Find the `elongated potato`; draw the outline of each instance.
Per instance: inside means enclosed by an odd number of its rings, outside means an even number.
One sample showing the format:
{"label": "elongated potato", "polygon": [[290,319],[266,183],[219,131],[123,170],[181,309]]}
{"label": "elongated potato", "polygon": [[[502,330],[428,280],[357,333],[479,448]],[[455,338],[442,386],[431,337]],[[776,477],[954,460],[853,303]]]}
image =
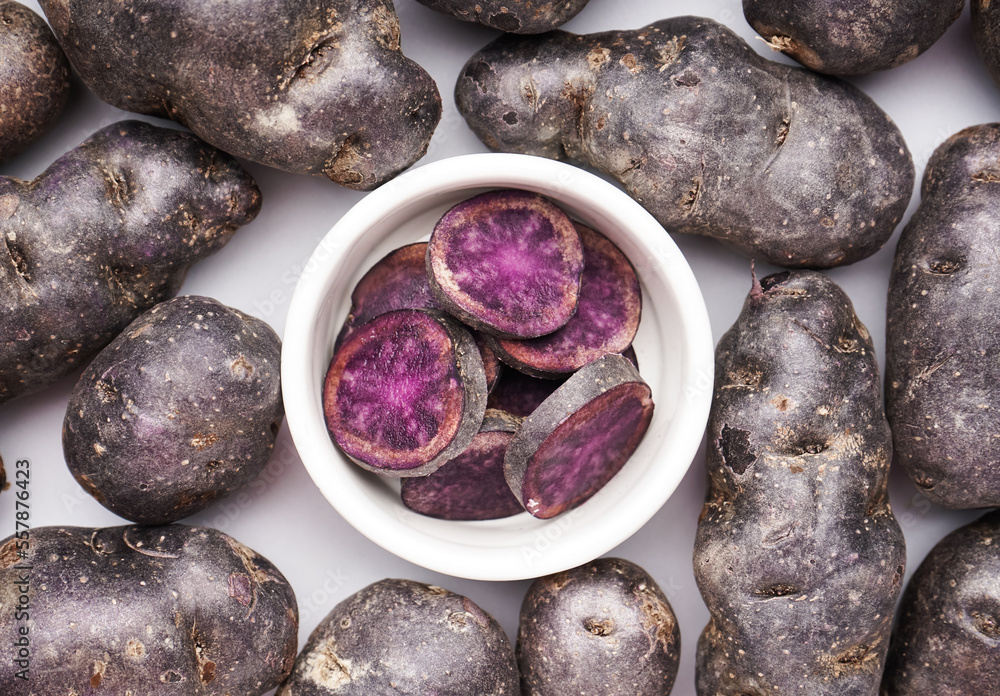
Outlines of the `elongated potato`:
{"label": "elongated potato", "polygon": [[[292,669],[296,652],[298,615],[293,589],[273,564],[230,537],[213,529],[172,525],[157,527],[116,527],[112,528],[46,527],[31,529],[27,559],[17,557],[21,542],[12,536],[0,542],[0,630],[6,638],[0,646],[0,684],[5,694],[114,696],[259,696],[276,686]],[[26,626],[30,656],[26,666],[11,659],[20,649],[13,643]],[[15,676],[22,668],[29,670],[26,684]]]}
{"label": "elongated potato", "polygon": [[996,693],[1000,679],[1000,543],[1000,513],[993,512],[951,533],[935,546],[921,564],[908,584],[901,604],[899,621],[893,633],[882,689],[883,696],[983,696]]}
{"label": "elongated potato", "polygon": [[104,101],[124,110],[170,118],[188,127],[201,138],[226,152],[287,171],[322,176],[349,188],[371,189],[391,178],[423,156],[441,114],[441,100],[434,81],[421,67],[401,54],[399,22],[391,0],[253,0],[171,0],[167,2],[139,0],[39,0],[55,34],[81,79]]}
{"label": "elongated potato", "polygon": [[502,36],[469,58],[455,87],[457,105],[473,131],[490,149],[581,161],[615,178],[671,232],[711,236],[751,257],[786,267],[827,267],[851,263],[871,255],[884,245],[904,213],[912,192],[914,176],[912,160],[897,126],[873,101],[847,83],[766,60],[729,29],[707,18],[679,17],[656,22],[637,30],[578,35],[557,31],[540,36]]}
{"label": "elongated potato", "polygon": [[191,265],[224,246],[238,227],[253,220],[260,210],[261,194],[252,178],[235,160],[188,134],[134,120],[109,125],[63,156],[31,182],[0,176],[0,403],[41,389],[79,368],[144,311],[177,293]]}
{"label": "elongated potato", "polygon": [[892,442],[881,404],[878,369],[871,339],[844,292],[825,276],[812,272],[785,272],[756,281],[737,322],[722,338],[716,352],[716,383],[708,430],[708,465],[710,489],[697,532],[694,555],[695,579],[712,616],[698,643],[696,688],[700,696],[763,696],[772,694],[812,696],[875,696],[888,644],[895,600],[901,588],[905,562],[904,537],[887,503],[887,484]]}
{"label": "elongated potato", "polygon": [[892,427],[897,458],[919,489],[936,503],[951,508],[1000,507],[1000,400],[1000,334],[997,330],[1000,312],[995,295],[999,293],[1000,245],[1000,123],[972,127],[955,134],[937,149],[927,165],[923,180],[921,204],[900,236],[892,271],[887,309],[887,350],[886,409]]}
{"label": "elongated potato", "polygon": [[586,6],[589,0],[418,0],[422,4],[465,21],[473,22],[506,32],[521,34],[536,34],[552,30],[570,20]]}

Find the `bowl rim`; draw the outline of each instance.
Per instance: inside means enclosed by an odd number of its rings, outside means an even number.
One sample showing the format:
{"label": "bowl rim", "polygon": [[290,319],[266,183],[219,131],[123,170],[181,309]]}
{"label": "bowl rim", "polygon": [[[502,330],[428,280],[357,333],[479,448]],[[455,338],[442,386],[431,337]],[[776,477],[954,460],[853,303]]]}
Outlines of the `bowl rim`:
{"label": "bowl rim", "polygon": [[[482,153],[445,158],[410,170],[366,195],[339,219],[317,245],[299,279],[289,304],[283,339],[281,378],[288,427],[300,459],[315,484],[334,509],[363,536],[402,559],[447,575],[478,580],[527,580],[571,568],[604,554],[637,532],[668,501],[695,458],[707,424],[714,376],[714,344],[707,308],[695,276],[679,248],[656,220],[625,192],[594,174],[562,162],[534,156],[502,153]],[[311,452],[330,444],[323,415],[321,389],[317,405],[310,369],[314,347],[313,330],[335,275],[330,259],[349,252],[372,229],[395,211],[448,192],[478,188],[526,188],[571,205],[598,208],[624,228],[654,244],[656,258],[670,267],[666,282],[677,296],[678,324],[687,328],[682,344],[686,367],[682,368],[680,389],[686,391],[672,417],[681,421],[680,433],[690,434],[672,443],[670,455],[679,465],[652,467],[652,480],[630,493],[629,516],[582,538],[560,534],[540,557],[527,560],[523,547],[483,548],[432,537],[405,524],[402,513],[394,517],[365,502],[366,496],[354,477]],[[572,524],[573,511],[543,522],[560,525]]]}

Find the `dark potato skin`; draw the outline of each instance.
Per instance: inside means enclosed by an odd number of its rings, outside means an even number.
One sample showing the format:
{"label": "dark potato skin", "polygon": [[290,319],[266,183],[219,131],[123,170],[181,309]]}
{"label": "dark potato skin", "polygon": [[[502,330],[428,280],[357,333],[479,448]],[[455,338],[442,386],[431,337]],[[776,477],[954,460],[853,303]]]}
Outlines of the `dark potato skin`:
{"label": "dark potato skin", "polygon": [[707,18],[682,17],[662,20],[638,30],[576,35],[558,31],[537,37],[502,36],[469,59],[456,84],[457,105],[473,131],[490,149],[581,161],[615,178],[671,232],[707,235],[719,239],[748,256],[785,267],[826,267],[851,263],[872,254],[884,245],[904,212],[913,189],[913,162],[897,126],[867,97],[846,83],[763,59],[729,29]]}
{"label": "dark potato skin", "polygon": [[[270,562],[230,537],[213,529],[172,525],[159,527],[116,527],[112,528],[46,527],[31,529],[29,561],[19,560],[14,536],[0,542],[0,629],[7,638],[0,646],[0,682],[7,694],[11,685],[23,684],[30,696],[128,696],[259,696],[276,686],[290,672],[296,653],[298,614],[293,588]],[[31,653],[27,684],[14,676],[22,667],[13,663],[15,632],[29,624]],[[15,618],[22,594],[17,585],[28,573],[30,624]]]}
{"label": "dark potato skin", "polygon": [[1000,681],[1000,544],[1000,513],[992,512],[950,534],[935,546],[915,572],[904,593],[897,625],[894,630],[881,692],[883,696],[984,696],[997,693],[997,686]]}
{"label": "dark potato skin", "polygon": [[838,75],[855,75],[896,67],[915,58],[929,48],[961,14],[966,0],[806,0],[743,0],[744,15],[749,23],[771,46],[817,72]]}
{"label": "dark potato skin", "polygon": [[383,694],[398,696],[519,696],[517,667],[511,646],[499,623],[469,599],[441,588],[408,580],[388,579],[371,584],[339,603],[315,629],[297,659],[292,673],[278,691],[277,696],[373,696]]}
{"label": "dark potato skin", "polygon": [[449,14],[459,19],[476,23],[506,32],[521,34],[535,34],[549,31],[569,21],[587,5],[587,0],[417,0],[423,4],[435,10]]}
{"label": "dark potato skin", "polygon": [[978,51],[995,83],[1000,87],[1000,4],[991,0],[971,0],[971,18],[974,40]]}
{"label": "dark potato skin", "polygon": [[678,669],[680,654],[679,626],[668,599],[653,579],[640,567],[623,559],[601,558],[573,569],[534,580],[526,595],[521,609],[517,649],[523,696],[576,696],[586,694],[665,696],[671,692]]}
{"label": "dark potato skin", "polygon": [[694,563],[696,581],[712,616],[699,641],[696,665],[697,693],[701,696],[829,695],[875,696],[888,646],[894,606],[906,566],[903,534],[887,503],[887,481],[891,455],[891,437],[882,409],[878,369],[871,338],[854,313],[850,300],[836,284],[816,272],[785,272],[755,282],[739,318],[717,346],[715,391],[708,429],[708,465],[710,488],[695,540]]}
{"label": "dark potato skin", "polygon": [[15,156],[50,129],[63,111],[69,92],[69,63],[48,26],[42,18],[23,5],[12,0],[0,0],[0,163]]}
{"label": "dark potato skin", "polygon": [[943,143],[930,158],[924,175],[921,204],[900,236],[892,271],[887,309],[887,353],[886,406],[898,461],[921,491],[937,504],[952,508],[1000,507],[1000,442],[995,435],[1000,417],[1000,343],[997,275],[1000,271],[998,211],[1000,193],[1000,124],[994,123],[966,128]]}
{"label": "dark potato skin", "polygon": [[59,159],[31,183],[0,176],[0,330],[0,403],[42,389],[81,366],[145,310],[177,293],[190,265],[224,246],[237,227],[252,221],[260,209],[260,191],[250,176],[234,160],[188,134],[135,121],[126,121],[108,126]]}
{"label": "dark potato skin", "polygon": [[43,0],[39,1],[71,63],[88,87],[106,102],[129,111],[172,118],[225,152],[290,172],[319,175],[351,188],[369,190],[398,174],[424,154],[441,113],[441,99],[432,78],[419,65],[401,55],[398,19],[390,0],[321,0],[305,3],[288,0],[188,0],[164,2],[157,0]]}
{"label": "dark potato skin", "polygon": [[185,296],[162,302],[134,321],[88,365],[71,395],[62,431],[65,460],[77,481],[105,507],[128,520],[142,524],[162,524],[189,516],[250,482],[266,465],[283,417],[279,372],[281,345],[276,333],[265,323],[207,297]]}

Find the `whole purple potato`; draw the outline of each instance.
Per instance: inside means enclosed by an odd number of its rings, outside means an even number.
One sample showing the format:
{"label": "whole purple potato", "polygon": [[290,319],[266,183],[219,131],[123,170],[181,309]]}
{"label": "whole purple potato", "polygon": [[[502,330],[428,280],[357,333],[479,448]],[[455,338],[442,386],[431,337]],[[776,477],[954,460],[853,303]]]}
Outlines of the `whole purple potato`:
{"label": "whole purple potato", "polygon": [[881,692],[883,696],[984,696],[997,693],[997,685],[1000,680],[1000,544],[1000,512],[992,512],[948,535],[934,547],[915,572],[904,593],[898,622],[893,634]]}
{"label": "whole purple potato", "polygon": [[903,534],[887,503],[887,480],[891,457],[891,436],[882,408],[878,368],[872,342],[845,293],[827,277],[815,272],[785,272],[756,281],[737,321],[717,346],[715,388],[708,429],[707,466],[711,485],[697,531],[694,553],[695,578],[711,615],[697,648],[696,683],[699,696],[789,694],[808,696],[876,696],[888,645],[895,600],[900,592],[906,562]]}
{"label": "whole purple potato", "polygon": [[411,165],[425,153],[441,113],[441,99],[431,76],[401,53],[399,25],[391,0],[321,0],[305,3],[294,0],[39,0],[60,43],[85,84],[106,102],[125,110],[175,119],[211,144],[234,155],[290,172],[325,176],[337,183],[355,189],[372,189]]}
{"label": "whole purple potato", "polygon": [[678,623],[667,598],[653,579],[639,566],[621,559],[601,558],[573,569],[534,580],[527,593],[521,609],[517,649],[523,696],[577,696],[581,694],[665,696],[671,692],[677,674],[680,655],[680,635]]}
{"label": "whole purple potato", "polygon": [[268,324],[206,297],[186,296],[160,303],[134,321],[88,365],[71,395],[62,429],[65,460],[77,481],[107,509],[140,524],[163,524],[191,515],[250,482],[267,464],[283,415],[279,373],[281,342]]}
{"label": "whole purple potato", "polygon": [[0,235],[5,253],[0,254],[0,403],[42,389],[81,366],[145,310],[177,293],[190,265],[224,246],[236,228],[253,220],[260,208],[261,196],[256,184],[235,160],[188,134],[135,121],[123,121],[106,127],[60,158],[32,182],[0,176]]}
{"label": "whole purple potato", "polygon": [[1000,87],[1000,4],[986,0],[971,0],[971,18],[974,40],[978,51],[995,83]]}
{"label": "whole purple potato", "polygon": [[14,156],[50,129],[63,110],[69,93],[69,63],[48,26],[42,18],[28,8],[12,0],[0,0],[0,163]]}
{"label": "whole purple potato", "polygon": [[744,15],[749,23],[771,46],[817,72],[840,75],[852,75],[893,68],[912,60],[929,48],[961,14],[966,0],[743,0]]}
{"label": "whole purple potato", "polygon": [[435,10],[449,14],[459,19],[480,24],[503,31],[520,34],[536,34],[552,30],[573,18],[587,5],[588,0],[417,0],[423,4]]}
{"label": "whole purple potato", "polygon": [[1000,203],[1000,122],[967,128],[948,139],[933,154],[924,173],[921,204],[900,236],[892,271],[887,309],[887,344],[886,409],[893,431],[896,458],[919,489],[935,503],[952,508],[1000,507],[1000,443],[992,435],[1000,425],[1000,334],[996,331],[1000,314],[994,297],[1000,265],[997,250],[1000,245],[997,209]]}
{"label": "whole purple potato", "polygon": [[[45,527],[32,529],[27,560],[18,557],[21,542],[12,536],[0,543],[0,630],[6,638],[0,646],[0,684],[5,694],[29,693],[33,696],[102,695],[133,696],[260,696],[277,685],[290,672],[296,652],[298,615],[294,592],[284,577],[269,561],[227,535],[212,529],[172,525],[157,527],[117,527],[111,528]],[[15,660],[25,626],[30,657],[19,665]],[[14,675],[27,668],[28,683]]]}
{"label": "whole purple potato", "polygon": [[408,580],[388,579],[371,584],[339,603],[315,629],[296,661],[293,671],[278,691],[277,696],[371,696],[388,693],[397,696],[461,695],[490,696],[519,696],[518,673],[514,655],[506,635],[496,621],[469,599],[444,589]]}
{"label": "whole purple potato", "polygon": [[558,31],[535,37],[503,36],[470,57],[458,79],[455,94],[458,107],[474,132],[490,149],[581,161],[615,178],[671,232],[712,236],[754,259],[788,267],[826,267],[852,263],[881,249],[902,217],[912,192],[915,170],[899,129],[873,101],[847,83],[763,59],[731,30],[707,18],[681,17],[659,21],[638,30],[576,35]]}

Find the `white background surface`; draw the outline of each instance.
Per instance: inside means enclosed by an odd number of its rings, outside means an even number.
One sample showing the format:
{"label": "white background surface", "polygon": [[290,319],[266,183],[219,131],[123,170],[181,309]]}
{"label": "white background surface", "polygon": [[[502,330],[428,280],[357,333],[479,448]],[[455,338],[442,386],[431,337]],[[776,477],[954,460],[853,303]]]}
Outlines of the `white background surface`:
{"label": "white background surface", "polygon": [[[184,523],[214,526],[236,537],[273,561],[290,580],[298,596],[301,613],[301,643],[333,605],[366,584],[387,577],[403,577],[437,584],[469,596],[498,619],[513,639],[516,635],[518,609],[528,582],[488,583],[449,578],[404,562],[372,544],[337,515],[310,481],[284,427],[264,477],[243,496],[222,501]],[[193,268],[181,292],[207,295],[269,321],[280,334],[297,276],[317,241],[362,194],[342,189],[322,179],[291,175],[248,164],[265,196],[259,219],[239,231],[224,250]],[[913,155],[919,178],[934,147],[966,126],[1000,119],[1000,95],[975,52],[967,11],[927,53],[898,69],[853,80],[889,113],[902,130]],[[47,391],[0,407],[0,451],[10,470],[16,459],[30,459],[32,470],[32,525],[106,526],[125,523],[84,494],[63,465],[60,434],[62,418],[75,376]],[[678,490],[650,523],[612,553],[643,565],[666,591],[681,622],[682,664],[674,695],[693,696],[695,644],[708,616],[694,582],[691,558],[696,524],[706,487],[701,453]],[[444,100],[444,115],[423,163],[458,154],[486,151],[455,110],[451,91],[464,61],[499,33],[435,13],[411,0],[397,0],[404,53],[423,65],[436,80]],[[780,61],[744,21],[740,0],[595,0],[564,28],[578,33],[635,28],[665,17],[692,13],[717,19],[745,37],[756,50]],[[749,261],[711,241],[677,236],[677,242],[688,257],[706,297],[716,341],[735,319],[749,287]],[[71,101],[55,130],[21,157],[0,166],[0,174],[30,179],[101,126],[130,116],[102,103],[75,78]],[[906,536],[908,552],[907,580],[931,547],[949,531],[978,516],[976,512],[950,512],[928,504],[898,470],[891,478],[891,502]],[[880,361],[884,365],[884,312],[889,270],[897,236],[880,253],[857,264],[829,272],[851,295],[858,313],[874,337]],[[13,496],[0,494],[0,537],[14,530]],[[906,219],[920,199],[916,191]]]}

